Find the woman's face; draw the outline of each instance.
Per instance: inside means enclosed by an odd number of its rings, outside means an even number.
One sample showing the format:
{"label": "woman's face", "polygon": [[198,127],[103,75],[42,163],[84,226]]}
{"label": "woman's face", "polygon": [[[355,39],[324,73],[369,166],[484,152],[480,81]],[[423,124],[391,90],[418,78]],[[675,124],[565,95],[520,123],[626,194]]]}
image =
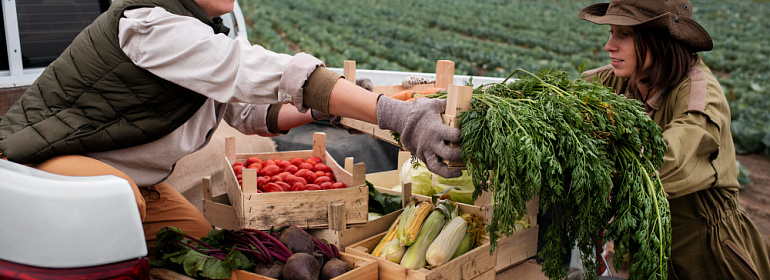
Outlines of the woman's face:
{"label": "woman's face", "polygon": [[195,0],[196,3],[212,18],[220,16],[226,14],[230,12],[234,9],[234,0]]}
{"label": "woman's face", "polygon": [[[637,66],[636,46],[634,40],[634,31],[633,27],[610,25],[610,36],[608,41],[605,45],[605,49],[610,53],[611,65],[613,66],[615,75],[619,77],[628,78],[632,76]],[[648,50],[643,68],[645,71],[651,64],[651,56]]]}

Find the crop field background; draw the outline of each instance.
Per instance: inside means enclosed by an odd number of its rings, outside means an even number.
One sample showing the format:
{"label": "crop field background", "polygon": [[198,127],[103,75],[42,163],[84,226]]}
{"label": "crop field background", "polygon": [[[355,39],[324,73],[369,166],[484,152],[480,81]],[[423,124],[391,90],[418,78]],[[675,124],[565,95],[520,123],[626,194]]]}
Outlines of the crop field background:
{"label": "crop field background", "polygon": [[[480,1],[468,0],[345,0],[329,1],[307,0],[239,0],[240,5],[246,18],[249,40],[275,52],[286,53],[306,52],[320,58],[330,67],[342,67],[344,60],[356,60],[358,69],[434,72],[437,59],[447,59],[456,62],[455,74],[462,75],[504,77],[520,67],[531,72],[545,67],[565,71],[575,78],[583,71],[609,63],[608,53],[604,49],[610,28],[581,20],[577,16],[578,10],[597,1],[573,0],[517,1],[495,0]],[[699,54],[720,79],[731,106],[733,135],[739,154],[762,152],[770,158],[770,33],[770,1],[694,1],[694,18],[710,32],[715,50]]]}

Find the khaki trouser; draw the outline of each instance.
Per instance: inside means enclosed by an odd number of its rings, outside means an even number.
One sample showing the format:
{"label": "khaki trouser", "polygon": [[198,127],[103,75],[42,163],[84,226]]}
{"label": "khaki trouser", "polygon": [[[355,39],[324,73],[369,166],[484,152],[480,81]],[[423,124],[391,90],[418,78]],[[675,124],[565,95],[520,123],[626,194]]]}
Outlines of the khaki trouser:
{"label": "khaki trouser", "polygon": [[672,232],[671,261],[669,265],[669,279],[770,279],[770,263],[763,238],[738,202],[738,193],[730,190],[712,188],[670,200]]}
{"label": "khaki trouser", "polygon": [[131,185],[134,192],[141,217],[148,247],[154,247],[155,233],[166,226],[173,226],[181,229],[186,233],[196,238],[205,237],[212,228],[210,224],[196,208],[169,184],[165,182],[157,185],[145,187],[137,187],[133,180],[121,171],[107,164],[89,157],[78,155],[68,155],[56,157],[32,166],[38,169],[51,173],[70,176],[81,176],[114,175],[127,180]]}

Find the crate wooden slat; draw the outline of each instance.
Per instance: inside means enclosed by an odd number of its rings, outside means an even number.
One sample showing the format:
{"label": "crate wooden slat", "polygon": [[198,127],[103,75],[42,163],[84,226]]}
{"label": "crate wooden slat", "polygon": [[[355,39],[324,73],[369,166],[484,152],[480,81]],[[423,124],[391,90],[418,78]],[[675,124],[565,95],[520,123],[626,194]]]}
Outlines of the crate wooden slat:
{"label": "crate wooden slat", "polygon": [[[340,252],[340,259],[350,264],[354,268],[350,271],[334,278],[332,280],[378,280],[378,264],[374,259],[343,252]],[[264,276],[242,270],[235,270],[229,280],[276,280],[273,278]]]}
{"label": "crate wooden slat", "polygon": [[[368,218],[368,188],[365,184],[365,164],[359,163],[350,168],[352,173],[341,167],[326,150],[325,133],[314,133],[313,150],[293,151],[270,153],[235,153],[234,141],[226,140],[226,153],[221,162],[229,167],[236,161],[244,162],[248,157],[257,157],[264,160],[271,159],[288,160],[295,157],[306,158],[317,155],[331,169],[337,181],[345,183],[348,187],[343,189],[291,192],[256,193],[256,185],[251,185],[244,174],[243,189],[238,183],[232,168],[224,168],[224,184],[230,205],[235,213],[237,228],[247,228],[264,230],[285,225],[293,225],[308,229],[329,227],[330,223],[345,221],[341,224],[349,226],[362,225],[366,223]],[[204,213],[212,223],[223,225],[223,228],[231,228],[234,224],[231,218],[226,218],[227,206],[220,201],[215,203],[213,196],[210,200],[204,199]],[[336,217],[329,214],[330,209],[340,209],[344,209],[343,217]]]}

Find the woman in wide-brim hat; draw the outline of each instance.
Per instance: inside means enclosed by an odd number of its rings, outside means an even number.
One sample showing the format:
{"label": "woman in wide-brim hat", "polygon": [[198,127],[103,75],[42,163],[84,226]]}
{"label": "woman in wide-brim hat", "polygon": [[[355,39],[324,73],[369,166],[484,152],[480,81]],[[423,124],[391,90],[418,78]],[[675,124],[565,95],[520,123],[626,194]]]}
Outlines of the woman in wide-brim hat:
{"label": "woman in wide-brim hat", "polygon": [[610,65],[584,72],[584,79],[595,80],[614,89],[618,93],[642,102],[647,113],[661,128],[668,148],[662,165],[658,171],[670,203],[672,231],[671,258],[668,263],[669,279],[770,279],[770,267],[767,250],[762,237],[738,201],[739,184],[734,145],[731,134],[729,106],[721,86],[710,70],[698,56],[696,52],[712,50],[713,44],[710,36],[704,28],[692,19],[692,6],[688,0],[611,0],[610,2],[591,5],[579,11],[579,18],[601,25],[610,25],[610,35],[604,49],[609,52]]}

